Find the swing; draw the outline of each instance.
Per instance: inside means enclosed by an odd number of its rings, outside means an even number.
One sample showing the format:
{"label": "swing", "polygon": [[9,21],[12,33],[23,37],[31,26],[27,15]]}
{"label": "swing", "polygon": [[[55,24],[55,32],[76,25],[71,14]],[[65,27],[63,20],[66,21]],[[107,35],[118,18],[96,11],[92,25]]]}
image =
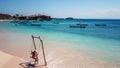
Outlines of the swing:
{"label": "swing", "polygon": [[[38,63],[39,58],[38,56],[39,54],[39,50],[37,53],[37,48],[35,43],[35,39],[39,39],[40,43],[41,43],[41,47],[43,56],[44,61],[44,65],[41,66],[47,66],[47,64],[45,56],[44,47],[43,42],[40,37],[41,36],[36,37],[32,35],[32,39],[34,47],[34,50],[31,50],[31,58],[35,60],[34,62],[34,66],[39,67],[35,65],[37,64],[38,66],[39,62]],[[39,47],[40,49],[40,44]]]}

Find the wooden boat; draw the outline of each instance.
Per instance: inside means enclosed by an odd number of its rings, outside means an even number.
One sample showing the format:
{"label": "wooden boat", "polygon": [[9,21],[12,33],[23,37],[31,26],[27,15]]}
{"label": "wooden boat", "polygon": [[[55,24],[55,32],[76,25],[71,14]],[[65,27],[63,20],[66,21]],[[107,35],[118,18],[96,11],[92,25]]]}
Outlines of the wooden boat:
{"label": "wooden boat", "polygon": [[84,26],[88,26],[88,24],[75,24],[77,25]]}
{"label": "wooden boat", "polygon": [[95,24],[95,26],[108,26],[105,24]]}
{"label": "wooden boat", "polygon": [[75,25],[71,25],[70,28],[86,28],[87,25],[88,27],[88,24],[77,24]]}
{"label": "wooden boat", "polygon": [[26,24],[30,21],[28,20],[22,20],[18,23],[25,24]]}
{"label": "wooden boat", "polygon": [[14,21],[10,21],[10,23],[19,23],[19,20],[12,20]]}
{"label": "wooden boat", "polygon": [[65,18],[68,19],[75,19],[72,17],[67,17],[69,18]]}
{"label": "wooden boat", "polygon": [[53,22],[53,24],[61,24],[58,22]]}
{"label": "wooden boat", "polygon": [[31,23],[32,26],[41,26],[41,24],[39,23]]}
{"label": "wooden boat", "polygon": [[73,28],[86,28],[86,26],[82,25],[77,26],[79,25],[75,26],[77,25],[72,25],[68,27]]}

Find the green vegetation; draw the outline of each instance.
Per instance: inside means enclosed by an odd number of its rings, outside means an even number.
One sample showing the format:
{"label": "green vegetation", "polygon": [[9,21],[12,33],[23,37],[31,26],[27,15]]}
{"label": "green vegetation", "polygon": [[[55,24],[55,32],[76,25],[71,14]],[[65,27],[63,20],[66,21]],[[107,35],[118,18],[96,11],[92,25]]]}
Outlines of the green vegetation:
{"label": "green vegetation", "polygon": [[8,14],[0,14],[0,19],[12,19],[12,16]]}
{"label": "green vegetation", "polygon": [[13,16],[12,16],[8,14],[0,14],[0,19],[7,19],[20,20],[50,20],[53,19],[49,16],[37,14],[39,15],[37,15],[25,16],[17,14]]}

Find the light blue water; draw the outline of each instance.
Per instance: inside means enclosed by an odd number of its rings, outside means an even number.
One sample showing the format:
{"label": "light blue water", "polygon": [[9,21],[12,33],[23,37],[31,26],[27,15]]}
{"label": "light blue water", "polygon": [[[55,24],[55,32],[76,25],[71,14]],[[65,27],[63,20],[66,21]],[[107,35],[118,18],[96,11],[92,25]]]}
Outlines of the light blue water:
{"label": "light blue water", "polygon": [[[8,31],[13,32],[21,33],[29,35],[39,35],[41,36],[43,40],[50,40],[60,42],[65,42],[71,44],[69,45],[73,45],[70,47],[73,47],[73,50],[77,50],[79,54],[79,51],[82,51],[88,55],[94,58],[97,58],[105,61],[111,63],[115,64],[119,66],[120,66],[120,33],[120,21],[116,20],[107,20],[109,21],[103,20],[82,20],[76,19],[78,20],[54,20],[47,22],[49,21],[39,22],[41,21],[37,21],[35,22],[41,23],[42,26],[32,26],[29,24],[18,24],[18,26],[14,26],[13,24],[8,22],[4,23],[0,23],[0,30]],[[87,28],[83,29],[84,28],[69,28],[69,25],[74,25],[78,23],[85,23],[89,24]],[[107,25],[108,26],[103,26],[97,27],[94,25],[96,23],[106,23]],[[53,24],[53,22],[60,22],[60,24]]]}

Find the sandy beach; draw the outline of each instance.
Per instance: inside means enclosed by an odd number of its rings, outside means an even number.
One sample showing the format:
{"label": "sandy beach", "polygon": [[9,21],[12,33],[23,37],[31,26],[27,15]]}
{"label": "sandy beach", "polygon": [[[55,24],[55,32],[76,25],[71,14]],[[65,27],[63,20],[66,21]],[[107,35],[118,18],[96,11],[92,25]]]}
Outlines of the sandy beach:
{"label": "sandy beach", "polygon": [[0,51],[0,56],[1,54],[0,59],[0,68],[24,68],[19,65],[19,64],[25,62],[26,62],[26,61],[18,57],[8,54],[4,52]]}
{"label": "sandy beach", "polygon": [[[87,56],[83,53],[81,52],[77,53],[77,52],[72,50],[72,49],[69,45],[68,43],[63,43],[55,42],[51,40],[52,41],[48,41],[44,40],[45,51],[47,62],[47,68],[117,68],[116,66],[102,61],[100,60],[95,59]],[[30,61],[31,59],[29,58],[30,54],[30,48],[32,44],[32,40],[30,36],[22,34],[16,33],[7,32],[3,31],[0,31],[0,38],[1,36],[0,40],[1,44],[0,42],[0,50],[5,52],[7,53],[0,52],[0,55],[2,55],[2,57],[0,57],[0,63],[1,63],[0,67],[5,68],[22,68],[19,64],[26,61]],[[43,61],[41,56],[40,59],[41,57],[40,62],[42,64],[43,64],[42,61]],[[4,60],[3,60],[4,58],[8,58]],[[5,54],[8,53],[10,54]],[[8,55],[11,54],[13,55]],[[58,46],[60,47],[57,47]],[[21,58],[18,58],[19,57]]]}
{"label": "sandy beach", "polygon": [[0,22],[7,21],[11,21],[13,20],[6,19],[4,20],[0,20]]}

